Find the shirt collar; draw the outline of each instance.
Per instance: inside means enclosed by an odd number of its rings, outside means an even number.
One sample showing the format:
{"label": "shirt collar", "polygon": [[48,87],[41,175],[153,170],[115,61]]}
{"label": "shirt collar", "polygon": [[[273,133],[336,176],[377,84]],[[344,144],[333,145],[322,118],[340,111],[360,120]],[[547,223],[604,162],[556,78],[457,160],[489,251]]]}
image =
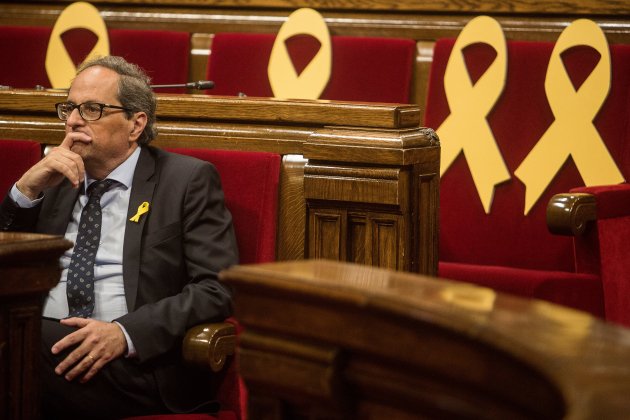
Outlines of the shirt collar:
{"label": "shirt collar", "polygon": [[[125,190],[131,187],[136,165],[139,158],[141,147],[137,147],[131,155],[122,163],[111,172],[107,177],[107,179],[111,179],[116,181],[123,185]],[[86,173],[84,184],[84,192],[87,191],[87,187],[97,180],[91,177]]]}

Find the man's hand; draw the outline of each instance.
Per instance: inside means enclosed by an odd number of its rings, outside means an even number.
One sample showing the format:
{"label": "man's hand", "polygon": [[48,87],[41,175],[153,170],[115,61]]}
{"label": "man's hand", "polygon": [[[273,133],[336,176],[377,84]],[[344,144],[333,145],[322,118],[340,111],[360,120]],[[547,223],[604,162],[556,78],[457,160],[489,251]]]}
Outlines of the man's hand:
{"label": "man's hand", "polygon": [[85,170],[83,160],[78,154],[71,151],[71,148],[75,141],[89,141],[88,135],[80,132],[69,132],[66,136],[60,146],[52,149],[45,157],[27,171],[16,184],[19,191],[32,200],[36,199],[42,191],[48,188],[59,184],[64,177],[68,179],[76,189],[83,180],[85,175]]}
{"label": "man's hand", "polygon": [[66,336],[53,345],[51,350],[53,354],[57,354],[65,349],[75,345],[77,346],[54,370],[59,375],[64,375],[70,382],[81,375],[80,383],[84,383],[89,380],[108,363],[126,353],[127,346],[124,334],[118,324],[90,319],[78,318],[68,318],[60,321],[62,324],[79,328],[78,330]]}

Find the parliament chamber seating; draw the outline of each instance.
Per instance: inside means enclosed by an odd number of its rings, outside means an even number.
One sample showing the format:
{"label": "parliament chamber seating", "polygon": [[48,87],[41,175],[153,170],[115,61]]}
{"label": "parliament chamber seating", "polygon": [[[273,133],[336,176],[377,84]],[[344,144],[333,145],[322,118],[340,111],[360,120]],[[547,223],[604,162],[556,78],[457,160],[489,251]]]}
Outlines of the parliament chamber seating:
{"label": "parliament chamber seating", "polygon": [[[153,84],[169,84],[184,83],[188,81],[190,50],[190,35],[186,32],[176,31],[108,29],[111,55],[119,55],[143,68],[151,78]],[[52,28],[27,26],[0,26],[0,57],[11,57],[10,65],[6,64],[0,67],[0,85],[18,88],[33,89],[38,85],[47,88],[51,87],[45,66],[47,50]],[[71,29],[61,35],[66,50],[76,65],[80,64],[89,53],[96,42],[98,36],[86,29]],[[170,89],[157,90],[157,92],[183,93],[185,89]]]}
{"label": "parliament chamber seating", "polygon": [[[557,174],[546,172],[542,162],[537,169],[548,176],[548,186],[525,215],[526,184],[517,176],[517,169],[554,121],[554,111],[558,112],[557,97],[546,97],[545,78],[555,44],[550,42],[507,41],[507,76],[504,88],[486,119],[509,172],[509,178],[496,185],[489,213],[485,211],[473,179],[489,162],[490,156],[480,163],[469,160],[471,149],[457,155],[442,176],[440,191],[440,225],[439,276],[480,285],[526,297],[538,298],[580,309],[615,322],[630,325],[630,276],[627,256],[630,249],[626,244],[630,233],[629,188],[627,184],[572,190],[591,193],[595,196],[557,195],[585,185],[576,165],[588,166],[589,154],[566,159]],[[630,45],[611,44],[610,49],[611,63],[610,90],[606,99],[592,88],[588,79],[600,61],[606,63],[595,48],[582,45],[560,50],[562,61],[575,92],[568,94],[585,109],[591,109],[590,118],[624,178],[628,181],[630,173]],[[473,43],[461,51],[454,51],[455,39],[440,39],[435,46],[424,125],[439,130],[452,111],[449,107],[456,99],[457,92],[448,100],[445,88],[445,72],[450,54],[462,54],[474,88],[488,89],[489,79],[482,80],[489,65],[500,56],[490,45],[482,42]],[[553,235],[548,228],[546,219],[557,220],[559,216],[565,219],[574,218],[576,237]],[[446,142],[453,141],[474,148],[483,147],[479,132],[471,129],[460,139],[441,137],[444,165]],[[550,225],[551,230],[571,233],[571,228]],[[568,135],[558,139],[563,142],[581,141]],[[486,105],[470,102],[469,107]],[[500,92],[491,88],[489,96]],[[595,154],[596,145],[589,151]]]}
{"label": "parliament chamber seating", "polygon": [[[158,146],[198,147],[272,151],[284,155],[304,155],[307,164],[292,162],[282,170],[298,175],[289,182],[281,178],[282,187],[303,185],[307,192],[290,190],[294,202],[304,202],[306,207],[293,207],[279,216],[277,255],[279,260],[323,257],[430,274],[437,273],[437,249],[432,251],[427,244],[436,243],[437,228],[430,230],[437,218],[424,212],[431,196],[438,197],[437,190],[427,195],[428,179],[436,173],[425,153],[431,148],[414,141],[405,131],[420,124],[387,126],[371,123],[377,119],[371,115],[350,115],[331,105],[336,117],[319,118],[320,109],[308,108],[307,101],[291,103],[285,108],[278,102],[239,99],[211,98],[204,104],[195,97],[171,99],[163,96],[158,107],[161,134],[156,142]],[[438,382],[437,389],[458,391],[484,399],[505,392],[525,405],[552,400],[553,404],[545,406],[557,415],[554,390],[544,386],[543,392],[531,396],[531,382],[519,380],[522,366],[518,360],[515,367],[506,371],[497,368],[496,343],[503,350],[508,346],[506,358],[531,361],[530,346],[536,347],[534,372],[553,370],[552,385],[563,384],[565,401],[572,405],[575,414],[594,400],[592,419],[607,403],[618,401],[622,407],[624,398],[606,398],[606,383],[623,387],[627,376],[620,367],[617,378],[602,377],[594,361],[605,365],[617,355],[624,352],[624,335],[581,314],[566,312],[558,318],[544,302],[530,301],[518,303],[505,296],[499,298],[512,310],[486,311],[488,291],[463,288],[464,294],[436,292],[448,283],[442,283],[424,296],[431,307],[420,329],[415,322],[404,322],[403,331],[397,327],[405,315],[393,314],[392,330],[373,328],[379,317],[352,325],[365,333],[363,337],[370,347],[355,364],[348,363],[348,353],[357,349],[356,340],[347,352],[326,352],[333,340],[352,340],[353,335],[338,327],[340,311],[338,306],[331,305],[331,300],[339,297],[333,284],[326,284],[322,293],[322,318],[310,316],[313,323],[330,315],[337,316],[324,333],[330,334],[323,346],[306,346],[314,352],[303,353],[297,357],[312,356],[306,363],[307,367],[330,362],[333,375],[324,377],[332,380],[317,383],[332,386],[324,389],[335,393],[334,404],[350,396],[378,396],[378,404],[366,403],[357,406],[366,409],[375,408],[378,416],[380,404],[436,402],[447,406],[454,400],[423,393],[437,370],[446,366],[444,374],[453,381],[446,384]],[[556,3],[551,10],[546,3],[503,2],[490,12],[483,1],[473,1],[465,7],[453,2],[436,6],[399,3],[395,9],[386,3],[366,3],[361,5],[343,0],[334,0],[321,10],[334,37],[384,37],[414,40],[417,49],[411,83],[410,101],[424,114],[428,72],[436,39],[455,37],[476,11],[494,14],[504,25],[506,36],[510,40],[553,41],[575,16],[592,15],[605,31],[610,43],[628,43],[627,7],[610,0],[602,0],[596,4],[582,0],[570,5]],[[99,6],[109,27],[142,30],[150,27],[191,33],[190,81],[205,78],[216,47],[220,47],[222,34],[249,32],[253,34],[276,32],[294,7],[285,2],[286,7],[268,8],[256,0],[246,3],[228,0],[220,5],[208,6],[207,2],[189,2],[184,7],[172,8],[167,0],[156,0],[150,3],[126,2],[102,2]],[[56,143],[62,129],[46,117],[45,112],[59,97],[46,98],[35,95],[0,95],[0,136],[10,132],[13,138],[22,138],[31,133],[28,123],[8,123],[4,116],[25,113],[25,120],[32,119],[45,126],[36,139],[43,143]],[[0,23],[51,26],[63,6],[46,2],[32,2],[18,5],[0,5]],[[399,284],[366,268],[343,270],[339,279],[355,281],[357,295],[349,300],[366,308],[363,289]],[[268,380],[288,378],[280,391],[296,395],[296,401],[303,402],[313,382],[298,382],[305,376],[287,376],[268,365]],[[451,315],[454,305],[470,309],[450,326],[447,337],[462,333],[462,343],[448,348],[450,341],[435,340],[435,325]],[[597,381],[587,376],[576,377],[573,370],[566,369],[565,358],[576,356],[586,346],[594,350],[575,364],[592,370],[594,377],[602,379],[600,392],[588,394]],[[299,267],[293,272],[285,266],[278,267],[278,277],[325,277],[335,270],[323,264],[310,276],[307,268]],[[225,85],[219,80],[216,89],[208,92],[213,94],[258,96],[243,81],[226,92],[220,91]],[[281,347],[284,353],[303,350],[304,335],[319,331],[305,331],[302,324],[293,343],[298,347]],[[255,398],[258,407],[267,408],[254,415],[263,416],[273,412],[280,419],[283,406],[262,404],[266,401]],[[293,318],[281,315],[271,320],[266,312],[258,321],[266,325],[258,330],[269,334],[269,322],[294,322]],[[488,351],[488,357],[481,363],[469,351],[479,337],[483,342],[480,347]],[[400,308],[414,298],[409,291],[385,311]],[[475,384],[472,388],[462,387],[461,372],[469,372]],[[401,123],[407,109],[396,107],[390,111]],[[289,215],[301,217],[307,220],[285,228]],[[11,102],[24,100],[33,102],[32,109],[25,110]],[[338,126],[347,125],[349,120],[358,127],[359,136]],[[269,359],[277,365],[281,352],[268,348]],[[403,214],[399,219],[378,220],[382,213]],[[390,225],[390,220],[394,220],[394,240],[383,234]],[[460,208],[466,208],[479,197],[472,193]],[[393,300],[383,300],[380,294],[371,301],[388,306]],[[255,319],[251,317],[242,324],[247,334]],[[576,240],[595,239],[592,229]],[[599,288],[598,275],[585,274]],[[323,405],[320,398],[315,405],[314,418]],[[504,324],[499,331],[484,322]],[[434,302],[431,298],[450,298],[449,302]],[[404,343],[415,339],[405,351],[400,350]],[[377,358],[387,352],[387,365]],[[250,376],[244,380],[248,383],[262,379]],[[284,301],[273,310],[286,310]],[[619,208],[619,201],[612,195],[615,210]],[[547,409],[533,407],[534,413],[539,414]],[[421,295],[411,279],[407,284]],[[565,274],[571,278],[576,270],[568,269]],[[261,64],[262,70],[257,77],[266,73],[266,64]],[[406,308],[411,313],[418,315],[418,308]],[[256,104],[262,104],[272,110],[268,113]],[[256,393],[265,387],[258,381]],[[322,376],[310,375],[308,379],[318,380]],[[539,313],[531,318],[530,307]],[[432,349],[436,351],[425,358],[425,352]],[[281,206],[291,200],[281,197]],[[235,279],[240,272],[226,274]],[[534,271],[520,268],[515,273]],[[412,367],[404,363],[413,357]],[[181,109],[177,111],[176,101],[181,101]],[[463,232],[460,239],[471,239]],[[483,340],[490,335],[492,344]],[[245,304],[242,309],[256,309]],[[592,334],[581,340],[584,332]],[[444,360],[431,355],[445,355]],[[284,342],[267,341],[272,345]],[[212,365],[206,356],[205,365]],[[340,368],[349,368],[339,375]],[[262,96],[272,96],[268,90]],[[292,242],[295,237],[304,240]],[[414,392],[411,399],[407,391]],[[268,391],[278,391],[269,386]],[[609,343],[611,347],[601,351]]]}
{"label": "parliament chamber seating", "polygon": [[[415,53],[415,42],[410,39],[332,36],[332,66],[330,78],[319,99],[371,102],[409,103],[413,76]],[[215,82],[215,87],[210,93],[218,95],[234,95],[244,94],[248,96],[267,97],[274,96],[268,76],[268,64],[276,38],[276,34],[230,33],[216,33],[212,42],[212,51],[208,62],[207,79]],[[288,38],[285,42],[286,50],[298,75],[310,63],[320,47],[319,41],[312,36],[301,35]]]}

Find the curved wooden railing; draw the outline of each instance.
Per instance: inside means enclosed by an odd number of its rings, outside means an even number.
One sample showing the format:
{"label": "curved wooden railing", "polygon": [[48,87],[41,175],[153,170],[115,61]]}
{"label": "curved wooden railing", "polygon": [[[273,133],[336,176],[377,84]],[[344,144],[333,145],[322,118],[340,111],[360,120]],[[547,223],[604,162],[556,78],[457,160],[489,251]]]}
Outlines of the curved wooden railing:
{"label": "curved wooden railing", "polygon": [[370,267],[322,260],[233,267],[221,277],[235,288],[236,315],[244,329],[239,340],[239,367],[250,394],[249,418],[376,418],[399,419],[422,418],[467,418],[486,419],[529,418],[573,419],[624,418],[630,410],[630,371],[630,331],[605,323],[586,314],[541,301],[525,300],[471,285]]}

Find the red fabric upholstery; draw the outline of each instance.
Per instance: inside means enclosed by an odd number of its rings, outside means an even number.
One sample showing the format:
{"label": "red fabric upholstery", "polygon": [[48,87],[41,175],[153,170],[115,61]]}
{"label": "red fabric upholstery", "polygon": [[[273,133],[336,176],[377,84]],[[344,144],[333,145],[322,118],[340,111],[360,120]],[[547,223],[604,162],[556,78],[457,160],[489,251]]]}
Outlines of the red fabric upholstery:
{"label": "red fabric upholstery", "polygon": [[439,273],[441,277],[478,284],[488,287],[501,292],[522,296],[541,299],[582,310],[604,318],[603,293],[599,276],[593,274],[539,270],[531,270],[501,266],[484,266],[480,265],[439,262]]}
{"label": "red fabric upholstery", "polygon": [[[110,54],[122,56],[144,69],[152,79],[152,84],[171,84],[188,82],[189,62],[189,33],[169,31],[108,29],[110,44]],[[42,27],[0,27],[0,53],[4,57],[11,57],[11,65],[0,66],[0,84],[20,88],[33,88],[37,85],[51,87],[45,68],[46,53],[52,28]],[[75,29],[66,32],[61,36],[69,54],[77,65],[82,62],[96,41],[96,36],[86,29]],[[174,93],[184,92],[184,89],[170,89],[162,91]]]}
{"label": "red fabric upholstery", "polygon": [[[510,291],[520,295],[537,297],[589,310],[597,315],[602,313],[601,303],[596,309],[597,293],[593,291],[592,278],[588,281],[576,275],[574,283],[551,272],[575,273],[577,265],[571,238],[551,235],[546,228],[546,206],[553,195],[584,184],[572,158],[568,160],[527,216],[523,216],[525,195],[525,185],[513,173],[555,119],[543,88],[547,68],[554,43],[508,41],[507,81],[504,90],[487,119],[511,176],[510,180],[496,186],[490,214],[485,213],[474,185],[466,159],[460,154],[441,179],[440,275]],[[612,74],[610,94],[593,122],[626,180],[630,177],[630,45],[611,45]],[[437,129],[450,113],[444,90],[443,75],[455,40],[437,41],[434,52],[424,125]],[[563,54],[563,60],[575,87],[589,75],[598,58],[598,52],[585,47],[571,49]],[[487,52],[488,45],[475,44],[464,50],[466,64],[472,80],[484,72],[493,56]],[[515,274],[513,269],[530,270]],[[581,296],[579,303],[572,296]],[[611,202],[606,208],[618,206]]]}
{"label": "red fabric upholstery", "polygon": [[[275,261],[278,194],[280,167],[280,155],[262,152],[228,151],[204,149],[170,148],[166,150],[191,156],[211,162],[219,172],[225,196],[226,205],[232,214],[239,250],[241,264]],[[224,372],[224,378],[218,391],[217,398],[224,408],[218,415],[220,419],[228,420],[227,415],[234,415],[236,420],[246,419],[247,391],[237,371],[237,367],[233,360]],[[189,418],[181,415],[181,419],[194,420],[203,418],[192,414]],[[142,419],[155,419],[162,418],[172,420],[172,416],[153,417]],[[237,327],[237,335],[240,329],[236,320],[230,319]]]}
{"label": "red fabric upholstery", "polygon": [[[146,30],[135,30],[109,29],[111,55],[123,56],[127,61],[137,64],[146,71],[152,80],[152,84],[179,84],[189,82],[190,33],[186,32]],[[185,93],[185,89],[156,89],[155,92]]]}
{"label": "red fabric upholstery", "polygon": [[199,149],[169,148],[168,151],[189,155],[213,163],[221,175],[226,204],[232,215],[239,249],[239,259],[241,264],[275,261],[275,253],[280,156],[272,153]]}
{"label": "red fabric upholstery", "polygon": [[[408,39],[349,37],[342,36],[332,36],[332,64],[331,79],[319,99],[355,101],[409,103],[411,80],[413,74],[415,51],[415,41]],[[267,68],[276,34],[219,33],[213,38],[212,51],[208,65],[208,79],[215,82],[215,88],[208,93],[219,95],[235,95],[243,93],[249,96],[272,97],[273,93],[267,75]],[[304,37],[295,37],[287,40],[287,49],[297,70],[303,68],[315,54],[319,45],[318,41]]]}
{"label": "red fabric upholstery", "polygon": [[48,40],[52,30],[45,27],[0,27],[0,57],[3,57],[3,63],[0,67],[0,84],[17,88],[24,88],[33,89],[37,85],[51,87],[45,69],[45,63]]}
{"label": "red fabric upholstery", "polygon": [[[575,238],[576,252],[576,259],[579,271],[599,273],[604,287],[604,298],[606,305],[606,318],[611,321],[630,326],[630,274],[627,263],[630,252],[630,199],[630,184],[623,184],[614,186],[586,187],[574,188],[572,192],[590,193],[596,196],[597,208],[597,228],[589,234]],[[592,249],[599,250],[598,255],[593,255]]]}
{"label": "red fabric upholstery", "polygon": [[40,160],[42,156],[42,151],[40,143],[28,140],[0,140],[0,197],[4,197],[13,184],[19,179],[24,172]]}

